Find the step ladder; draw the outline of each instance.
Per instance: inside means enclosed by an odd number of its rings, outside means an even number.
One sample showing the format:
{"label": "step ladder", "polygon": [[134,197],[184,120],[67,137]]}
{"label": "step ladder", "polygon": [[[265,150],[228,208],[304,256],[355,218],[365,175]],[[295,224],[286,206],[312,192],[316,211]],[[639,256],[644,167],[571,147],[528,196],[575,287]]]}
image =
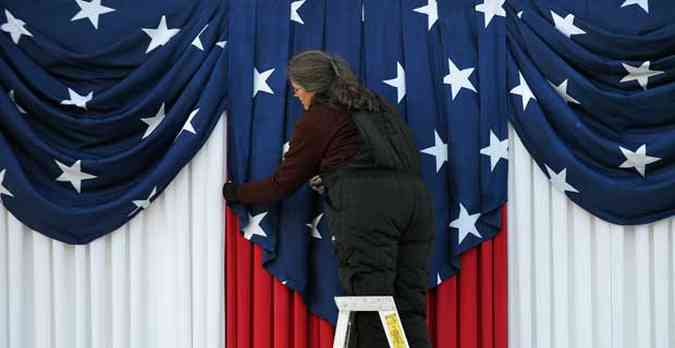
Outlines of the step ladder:
{"label": "step ladder", "polygon": [[342,297],[334,297],[339,311],[334,340],[333,348],[346,348],[349,340],[352,313],[366,311],[378,311],[390,348],[409,348],[408,344],[393,297],[389,296],[340,296]]}

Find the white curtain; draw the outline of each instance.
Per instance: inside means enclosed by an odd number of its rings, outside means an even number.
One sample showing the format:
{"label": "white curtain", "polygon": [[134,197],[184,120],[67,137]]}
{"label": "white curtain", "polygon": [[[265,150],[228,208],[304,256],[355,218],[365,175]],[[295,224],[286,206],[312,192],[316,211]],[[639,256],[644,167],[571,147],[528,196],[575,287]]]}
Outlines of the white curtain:
{"label": "white curtain", "polygon": [[610,224],[592,216],[550,185],[547,178],[536,165],[512,129],[510,138],[509,215],[509,347],[526,348],[565,348],[569,347],[616,348],[675,347],[675,291],[674,286],[675,256],[674,219],[669,219],[646,225],[628,227]]}
{"label": "white curtain", "polygon": [[0,348],[147,348],[224,347],[224,207],[220,192],[225,170],[224,123],[222,119],[208,141],[188,166],[182,170],[161,196],[146,210],[120,229],[87,245],[73,246],[54,241],[26,228],[5,209],[0,208]]}

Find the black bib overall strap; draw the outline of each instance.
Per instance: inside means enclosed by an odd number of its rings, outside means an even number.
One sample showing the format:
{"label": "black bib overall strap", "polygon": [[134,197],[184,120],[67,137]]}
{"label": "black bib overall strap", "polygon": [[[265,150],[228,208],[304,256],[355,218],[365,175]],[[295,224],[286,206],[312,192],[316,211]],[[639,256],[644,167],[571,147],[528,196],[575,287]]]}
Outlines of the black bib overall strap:
{"label": "black bib overall strap", "polygon": [[364,142],[364,150],[368,151],[372,161],[371,166],[375,168],[386,169],[420,174],[420,155],[414,143],[410,129],[403,121],[399,115],[387,112],[383,113],[377,113],[357,112],[351,116]]}
{"label": "black bib overall strap", "polygon": [[[426,288],[434,227],[432,200],[420,177],[420,156],[412,137],[411,131],[398,115],[391,113],[371,113],[359,112],[351,115],[362,139],[362,147],[353,160],[331,173],[322,176],[327,190],[327,203],[326,214],[330,230],[335,237],[336,253],[341,283],[347,294],[358,296],[390,295],[394,297],[410,347],[431,347],[426,326]],[[355,314],[349,347],[366,347],[370,348],[389,347],[377,312],[363,312]]]}

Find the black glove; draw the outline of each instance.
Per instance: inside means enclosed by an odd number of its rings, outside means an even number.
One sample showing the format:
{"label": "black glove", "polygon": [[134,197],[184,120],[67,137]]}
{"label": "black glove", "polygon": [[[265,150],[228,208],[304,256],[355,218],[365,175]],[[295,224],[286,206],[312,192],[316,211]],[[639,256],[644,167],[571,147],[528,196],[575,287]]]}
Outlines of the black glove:
{"label": "black glove", "polygon": [[237,189],[238,185],[228,181],[223,186],[222,190],[223,196],[229,206],[231,204],[236,204],[240,202],[237,196]]}

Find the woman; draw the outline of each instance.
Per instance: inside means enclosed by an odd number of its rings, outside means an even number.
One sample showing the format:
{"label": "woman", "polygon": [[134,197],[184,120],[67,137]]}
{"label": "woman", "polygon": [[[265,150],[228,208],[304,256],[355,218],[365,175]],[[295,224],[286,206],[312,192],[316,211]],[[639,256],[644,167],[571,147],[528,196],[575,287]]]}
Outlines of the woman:
{"label": "woman", "polygon": [[[290,195],[311,178],[311,188],[326,194],[326,215],[331,232],[334,236],[340,281],[348,295],[357,296],[393,295],[411,348],[431,347],[426,327],[426,284],[434,229],[431,198],[420,177],[419,154],[409,129],[394,110],[380,97],[359,84],[349,67],[344,61],[320,51],[306,51],[292,58],[288,67],[289,80],[305,111],[295,126],[288,151],[274,175],[264,180],[241,184],[225,183],[223,194],[228,203],[269,204]],[[388,347],[385,335],[376,312],[362,312],[355,316],[351,332],[350,347]]]}

